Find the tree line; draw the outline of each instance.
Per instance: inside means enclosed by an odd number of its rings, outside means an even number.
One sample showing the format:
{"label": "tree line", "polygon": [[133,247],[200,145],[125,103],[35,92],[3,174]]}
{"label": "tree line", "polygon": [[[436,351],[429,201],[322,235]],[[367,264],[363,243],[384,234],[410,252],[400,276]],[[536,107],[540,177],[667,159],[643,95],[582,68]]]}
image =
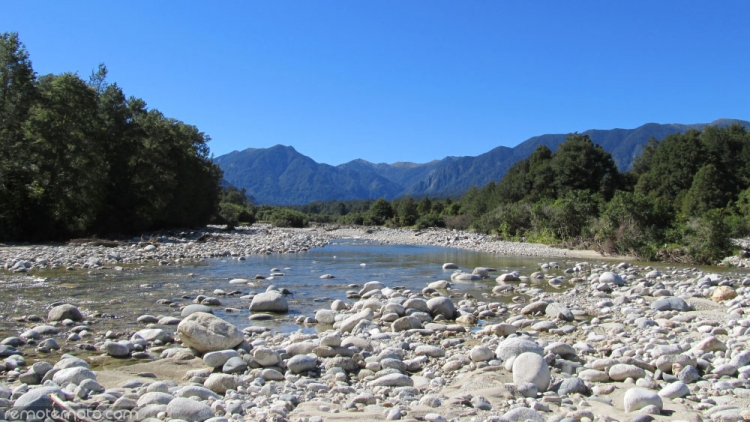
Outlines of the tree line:
{"label": "tree line", "polygon": [[165,116],[156,109],[149,109],[145,101],[135,97],[126,97],[119,85],[107,82],[107,68],[101,64],[86,81],[75,73],[52,74],[39,76],[34,72],[28,52],[15,33],[0,34],[0,240],[48,240],[100,234],[125,234],[165,227],[182,227],[206,224],[216,213],[220,192],[221,171],[211,160],[207,144],[211,138],[193,126]]}
{"label": "tree line", "polygon": [[527,158],[516,163],[500,181],[472,188],[460,198],[401,198],[396,200],[316,202],[296,209],[310,221],[365,225],[383,225],[395,227],[443,227],[474,230],[507,239],[595,249],[607,254],[629,255],[646,260],[662,260],[689,263],[713,263],[732,253],[731,238],[747,236],[750,232],[750,135],[742,125],[734,125],[726,128],[712,127],[671,135],[660,142],[652,139],[628,172],[619,172],[610,154],[585,135],[573,134],[553,152],[547,146],[540,146]]}

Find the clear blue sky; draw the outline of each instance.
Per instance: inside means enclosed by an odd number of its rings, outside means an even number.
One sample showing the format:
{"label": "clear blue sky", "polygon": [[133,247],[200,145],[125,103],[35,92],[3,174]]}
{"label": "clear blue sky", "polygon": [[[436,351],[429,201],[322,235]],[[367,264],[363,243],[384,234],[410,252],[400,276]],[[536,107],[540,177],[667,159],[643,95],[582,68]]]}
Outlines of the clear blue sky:
{"label": "clear blue sky", "polygon": [[212,137],[211,150],[216,156],[244,148],[290,145],[317,161],[335,165],[360,157],[374,162],[429,161],[447,156],[478,155],[500,145],[513,146],[534,135],[614,128],[633,128],[645,123],[699,123],[721,118],[750,119],[750,1],[498,1],[173,1],[24,1],[3,1],[0,31],[17,31],[27,47],[37,74],[76,72],[86,78],[101,61],[110,69],[110,82],[117,82],[127,94],[139,97],[168,116],[193,124]]}

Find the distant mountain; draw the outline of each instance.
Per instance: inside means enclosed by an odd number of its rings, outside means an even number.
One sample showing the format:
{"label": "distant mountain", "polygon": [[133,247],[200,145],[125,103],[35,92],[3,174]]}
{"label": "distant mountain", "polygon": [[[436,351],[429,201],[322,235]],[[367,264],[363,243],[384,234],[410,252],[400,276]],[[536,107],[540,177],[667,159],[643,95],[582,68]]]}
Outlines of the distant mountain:
{"label": "distant mountain", "polygon": [[[248,149],[227,154],[215,159],[224,172],[224,179],[232,185],[243,188],[260,204],[276,204],[281,205],[304,204],[318,200],[375,199],[381,197],[390,199],[405,195],[420,197],[427,195],[435,197],[458,196],[473,186],[481,187],[492,181],[499,181],[514,163],[529,156],[538,146],[545,145],[553,151],[566,139],[567,134],[548,134],[530,138],[513,148],[501,146],[475,157],[449,157],[423,164],[401,162],[392,164],[374,163],[359,159],[335,167],[325,164],[320,164],[289,147],[279,145],[266,149]],[[650,138],[661,140],[669,135],[693,129],[701,129],[707,124],[663,124],[649,123],[633,129],[589,130],[582,132],[610,153],[621,171],[629,169],[634,158],[640,154]],[[738,123],[750,128],[750,122],[732,119],[720,119],[708,124],[723,127]]]}
{"label": "distant mountain", "polygon": [[403,187],[371,171],[358,171],[335,167],[325,164],[320,164],[296,151],[293,147],[279,145],[266,149],[249,149],[233,152],[216,158],[215,161],[224,172],[224,180],[237,187],[246,189],[248,194],[252,195],[258,204],[274,204],[281,205],[304,204],[319,200],[331,200],[376,199],[382,197],[392,198],[403,191]]}

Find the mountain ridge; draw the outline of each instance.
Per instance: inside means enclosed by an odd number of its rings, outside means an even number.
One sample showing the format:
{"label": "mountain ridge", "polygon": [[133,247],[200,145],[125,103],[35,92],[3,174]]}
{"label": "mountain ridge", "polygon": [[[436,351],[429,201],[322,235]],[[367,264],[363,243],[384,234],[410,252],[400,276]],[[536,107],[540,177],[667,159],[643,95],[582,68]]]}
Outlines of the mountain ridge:
{"label": "mountain ridge", "polygon": [[[249,148],[217,157],[213,160],[222,168],[227,183],[246,190],[259,204],[298,205],[315,201],[393,198],[408,195],[416,197],[429,196],[459,196],[472,186],[483,186],[491,181],[499,181],[514,163],[529,156],[538,146],[545,145],[554,152],[569,134],[545,134],[532,137],[513,147],[499,146],[477,156],[450,156],[424,163],[398,162],[390,164],[370,162],[360,158],[335,166],[316,162],[292,147],[278,144],[269,148]],[[660,141],[669,135],[716,125],[723,127],[738,123],[750,129],[750,121],[723,118],[709,123],[684,124],[676,123],[669,124],[647,123],[633,129],[590,129],[580,133],[588,136],[612,155],[616,164],[621,171],[627,170],[651,137]]]}

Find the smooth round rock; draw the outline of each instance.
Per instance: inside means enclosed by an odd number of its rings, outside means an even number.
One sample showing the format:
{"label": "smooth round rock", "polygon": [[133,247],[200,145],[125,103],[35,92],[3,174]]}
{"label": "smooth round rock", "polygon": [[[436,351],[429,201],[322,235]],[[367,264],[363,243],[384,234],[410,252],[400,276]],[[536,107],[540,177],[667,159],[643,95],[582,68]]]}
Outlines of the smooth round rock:
{"label": "smooth round rock", "polygon": [[288,303],[285,297],[278,291],[273,291],[273,290],[257,294],[253,298],[249,308],[250,312],[264,312],[287,313],[289,309]]}
{"label": "smooth round rock", "polygon": [[435,297],[427,301],[427,306],[431,315],[434,317],[438,315],[444,316],[447,320],[453,320],[455,317],[456,309],[454,304],[450,298],[439,296],[441,297]]}
{"label": "smooth round rock", "polygon": [[68,304],[62,304],[51,309],[48,314],[47,321],[62,321],[66,319],[69,319],[73,321],[79,321],[83,320],[83,316],[78,308],[72,305]]}
{"label": "smooth round rock", "polygon": [[189,315],[178,325],[177,330],[184,345],[195,349],[202,353],[220,350],[232,349],[240,344],[244,339],[242,332],[235,326],[211,314],[201,312],[197,312]]}
{"label": "smooth round rock", "polygon": [[213,310],[209,307],[204,305],[198,304],[193,304],[183,307],[181,313],[181,318],[185,318],[194,313],[200,312],[205,313],[213,314]]}
{"label": "smooth round rock", "polygon": [[663,407],[663,403],[661,397],[656,392],[643,388],[636,387],[628,390],[625,394],[623,400],[625,411],[629,413],[630,412],[636,411],[651,405],[656,406],[660,411]]}
{"label": "smooth round rock", "polygon": [[317,366],[317,358],[305,354],[294,356],[287,361],[287,367],[289,371],[295,374],[299,374],[305,372],[314,370]]}
{"label": "smooth round rock", "polygon": [[690,390],[688,386],[684,383],[680,381],[677,381],[668,385],[667,385],[659,391],[658,395],[663,398],[682,398],[687,396],[690,394]]}
{"label": "smooth round rock", "polygon": [[517,356],[514,361],[512,366],[513,380],[514,384],[519,384],[529,382],[537,386],[539,392],[544,392],[548,389],[551,379],[551,375],[549,367],[543,357],[536,353],[530,352],[526,352]]}
{"label": "smooth round rock", "polygon": [[201,402],[187,398],[174,398],[167,406],[166,412],[170,418],[182,420],[190,422],[202,422],[214,417],[214,413],[210,406],[202,402]]}
{"label": "smooth round rock", "polygon": [[543,348],[533,341],[521,338],[509,338],[498,344],[498,345],[495,351],[496,357],[504,362],[513,357],[518,356],[523,353],[530,352],[535,353],[541,356],[543,355]]}

